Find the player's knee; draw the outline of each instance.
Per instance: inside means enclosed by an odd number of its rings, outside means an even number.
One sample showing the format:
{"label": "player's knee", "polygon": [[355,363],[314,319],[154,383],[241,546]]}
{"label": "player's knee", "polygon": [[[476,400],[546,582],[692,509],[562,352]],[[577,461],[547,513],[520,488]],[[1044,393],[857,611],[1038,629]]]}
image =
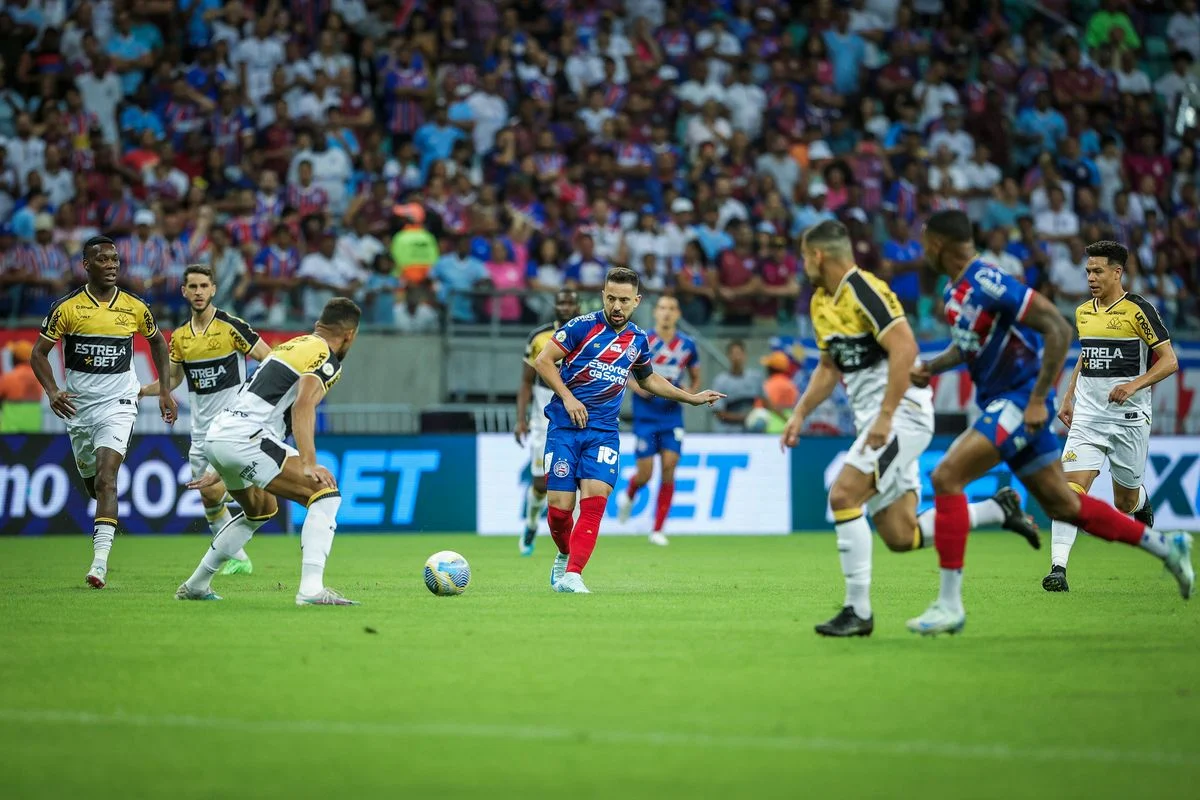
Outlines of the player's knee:
{"label": "player's knee", "polygon": [[1044,510],[1051,519],[1063,521],[1073,521],[1077,518],[1080,508],[1079,496],[1075,491],[1065,490],[1040,499]]}
{"label": "player's knee", "polygon": [[907,552],[915,548],[915,536],[912,530],[906,531],[901,531],[892,526],[885,527],[879,526],[877,529],[882,540],[890,552]]}
{"label": "player's knee", "polygon": [[1114,506],[1123,513],[1130,514],[1136,510],[1139,497],[1136,493],[1131,496],[1125,494],[1114,496]]}
{"label": "player's knee", "polygon": [[540,495],[544,495],[547,491],[546,476],[533,476],[532,481],[532,487],[535,492]]}
{"label": "player's knee", "polygon": [[94,478],[92,497],[97,498],[111,496],[115,495],[117,490],[117,475],[115,470],[99,470]]}
{"label": "player's knee", "polygon": [[831,510],[838,511],[857,508],[861,506],[861,501],[850,488],[839,481],[830,488],[829,499]]}
{"label": "player's knee", "polygon": [[222,484],[214,487],[206,487],[200,490],[202,502],[205,507],[212,508],[220,505],[225,495],[225,490]]}
{"label": "player's knee", "polygon": [[938,465],[931,474],[931,482],[935,495],[960,494],[964,486],[962,479],[951,469],[947,469],[944,463]]}

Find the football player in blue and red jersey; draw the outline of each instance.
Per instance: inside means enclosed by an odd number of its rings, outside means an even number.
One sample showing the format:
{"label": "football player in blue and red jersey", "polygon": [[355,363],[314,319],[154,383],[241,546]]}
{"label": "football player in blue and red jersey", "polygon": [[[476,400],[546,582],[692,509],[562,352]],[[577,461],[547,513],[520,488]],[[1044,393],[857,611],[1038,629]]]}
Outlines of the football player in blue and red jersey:
{"label": "football player in blue and red jersey", "polygon": [[[663,547],[669,543],[662,530],[670,509],[674,490],[674,473],[679,460],[684,433],[683,411],[680,403],[652,396],[633,381],[633,432],[636,437],[637,472],[629,481],[627,491],[618,496],[619,519],[624,522],[630,518],[634,499],[652,476],[655,455],[659,457],[661,464],[660,485],[656,502],[653,531],[649,542]],[[700,388],[699,355],[695,340],[676,329],[681,313],[678,298],[663,294],[654,307],[655,329],[647,332],[652,370],[680,389],[686,384],[693,393]]]}
{"label": "football player in blue and red jersey", "polygon": [[[557,592],[588,593],[580,575],[594,550],[604,509],[617,477],[619,464],[618,418],[630,374],[648,394],[691,405],[711,404],[725,395],[710,390],[687,393],[653,371],[647,334],[629,320],[641,300],[639,275],[630,269],[618,267],[608,271],[602,289],[603,310],[575,318],[552,336],[553,347],[545,346],[534,362],[537,373],[556,394],[544,411],[549,423],[544,459],[549,502],[548,523],[558,551],[551,574],[551,586]],[[579,520],[572,526],[577,491],[580,497]]]}
{"label": "football player in blue and red jersey", "polygon": [[941,568],[941,588],[938,598],[923,615],[909,621],[909,630],[926,635],[959,632],[966,622],[961,596],[963,558],[970,525],[965,487],[1004,460],[1053,520],[1068,522],[1100,538],[1138,546],[1159,558],[1176,579],[1185,600],[1194,592],[1195,575],[1191,560],[1192,536],[1182,533],[1164,535],[1119,512],[1109,504],[1070,489],[1057,456],[1061,446],[1047,424],[1055,413],[1052,389],[1062,369],[1072,336],[1071,327],[1048,298],[979,259],[969,218],[962,211],[948,210],[934,213],[925,224],[923,239],[926,261],[933,270],[950,278],[944,293],[945,314],[951,333],[951,346],[941,354],[914,367],[913,382],[922,387],[934,376],[965,363],[976,388],[976,400],[983,412],[972,427],[957,438],[931,475],[936,509],[934,536]]}

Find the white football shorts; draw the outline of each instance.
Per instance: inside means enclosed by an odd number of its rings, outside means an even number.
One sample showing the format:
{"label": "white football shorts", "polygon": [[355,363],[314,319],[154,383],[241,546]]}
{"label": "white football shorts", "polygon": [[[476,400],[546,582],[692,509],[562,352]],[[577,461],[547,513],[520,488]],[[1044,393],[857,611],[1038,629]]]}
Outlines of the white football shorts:
{"label": "white football shorts", "polygon": [[1115,483],[1132,490],[1142,485],[1149,447],[1150,425],[1145,423],[1135,426],[1123,425],[1097,420],[1080,420],[1076,417],[1068,433],[1061,460],[1065,472],[1099,471],[1107,458],[1111,475]]}
{"label": "white football shorts", "polygon": [[919,459],[931,442],[933,434],[933,410],[931,404],[918,404],[905,397],[901,402],[893,419],[892,437],[883,448],[873,451],[865,447],[869,425],[861,431],[844,463],[865,474],[874,475],[877,493],[867,502],[868,515],[872,515],[894,503],[908,492],[916,492],[919,500],[921,486]]}
{"label": "white football shorts", "polygon": [[138,412],[137,400],[122,399],[117,401],[90,406],[67,421],[67,429],[78,471],[82,478],[95,477],[97,470],[96,449],[105,448],[118,452],[123,458],[126,454]]}
{"label": "white football shorts", "polygon": [[536,385],[533,390],[534,407],[530,415],[529,425],[530,431],[528,441],[529,453],[531,461],[531,474],[535,477],[545,477],[544,452],[548,429],[548,421],[544,413],[545,408],[554,396],[552,391]]}
{"label": "white football shorts", "polygon": [[281,473],[286,459],[300,455],[295,448],[266,434],[261,434],[248,441],[223,441],[210,439],[205,442],[204,451],[208,462],[221,478],[228,490],[237,491],[252,485],[264,489]]}

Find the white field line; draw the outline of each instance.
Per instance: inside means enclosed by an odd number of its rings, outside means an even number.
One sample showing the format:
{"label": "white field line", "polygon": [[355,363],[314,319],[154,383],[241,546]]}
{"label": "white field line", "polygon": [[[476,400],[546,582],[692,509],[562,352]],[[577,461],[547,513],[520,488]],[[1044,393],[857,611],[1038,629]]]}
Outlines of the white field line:
{"label": "white field line", "polygon": [[120,726],[153,729],[190,729],[303,735],[332,734],[398,738],[431,737],[587,743],[727,750],[795,752],[914,757],[926,757],[935,759],[1092,763],[1180,766],[1200,766],[1200,753],[1193,752],[1056,746],[1039,748],[1002,743],[973,743],[925,740],[901,741],[795,736],[734,736],[717,734],[640,731],[592,731],[544,726],[468,724],[391,723],[325,720],[260,720],[214,717],[85,712],[44,709],[0,709],[0,728],[27,725],[78,725],[100,727]]}

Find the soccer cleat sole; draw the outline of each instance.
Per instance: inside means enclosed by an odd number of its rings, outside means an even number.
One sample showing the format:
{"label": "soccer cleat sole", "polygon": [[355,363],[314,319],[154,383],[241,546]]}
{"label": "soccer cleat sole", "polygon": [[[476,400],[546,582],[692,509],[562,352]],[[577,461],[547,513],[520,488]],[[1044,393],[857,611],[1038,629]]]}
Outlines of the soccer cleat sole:
{"label": "soccer cleat sole", "polygon": [[932,628],[909,627],[910,632],[925,637],[935,637],[944,634],[952,636],[962,633],[965,628],[965,619],[953,626]]}
{"label": "soccer cleat sole", "polygon": [[106,584],[105,580],[101,577],[89,574],[85,579],[86,583],[93,589],[101,589],[105,588]]}
{"label": "soccer cleat sole", "polygon": [[822,637],[829,638],[854,638],[859,637],[863,638],[872,636],[873,631],[873,627],[863,628],[857,628],[850,631],[841,631],[823,626],[824,625],[813,626],[815,633]]}
{"label": "soccer cleat sole", "polygon": [[1057,593],[1070,591],[1065,575],[1058,573],[1051,573],[1044,577],[1042,581],[1042,588],[1047,592],[1052,592]]}

